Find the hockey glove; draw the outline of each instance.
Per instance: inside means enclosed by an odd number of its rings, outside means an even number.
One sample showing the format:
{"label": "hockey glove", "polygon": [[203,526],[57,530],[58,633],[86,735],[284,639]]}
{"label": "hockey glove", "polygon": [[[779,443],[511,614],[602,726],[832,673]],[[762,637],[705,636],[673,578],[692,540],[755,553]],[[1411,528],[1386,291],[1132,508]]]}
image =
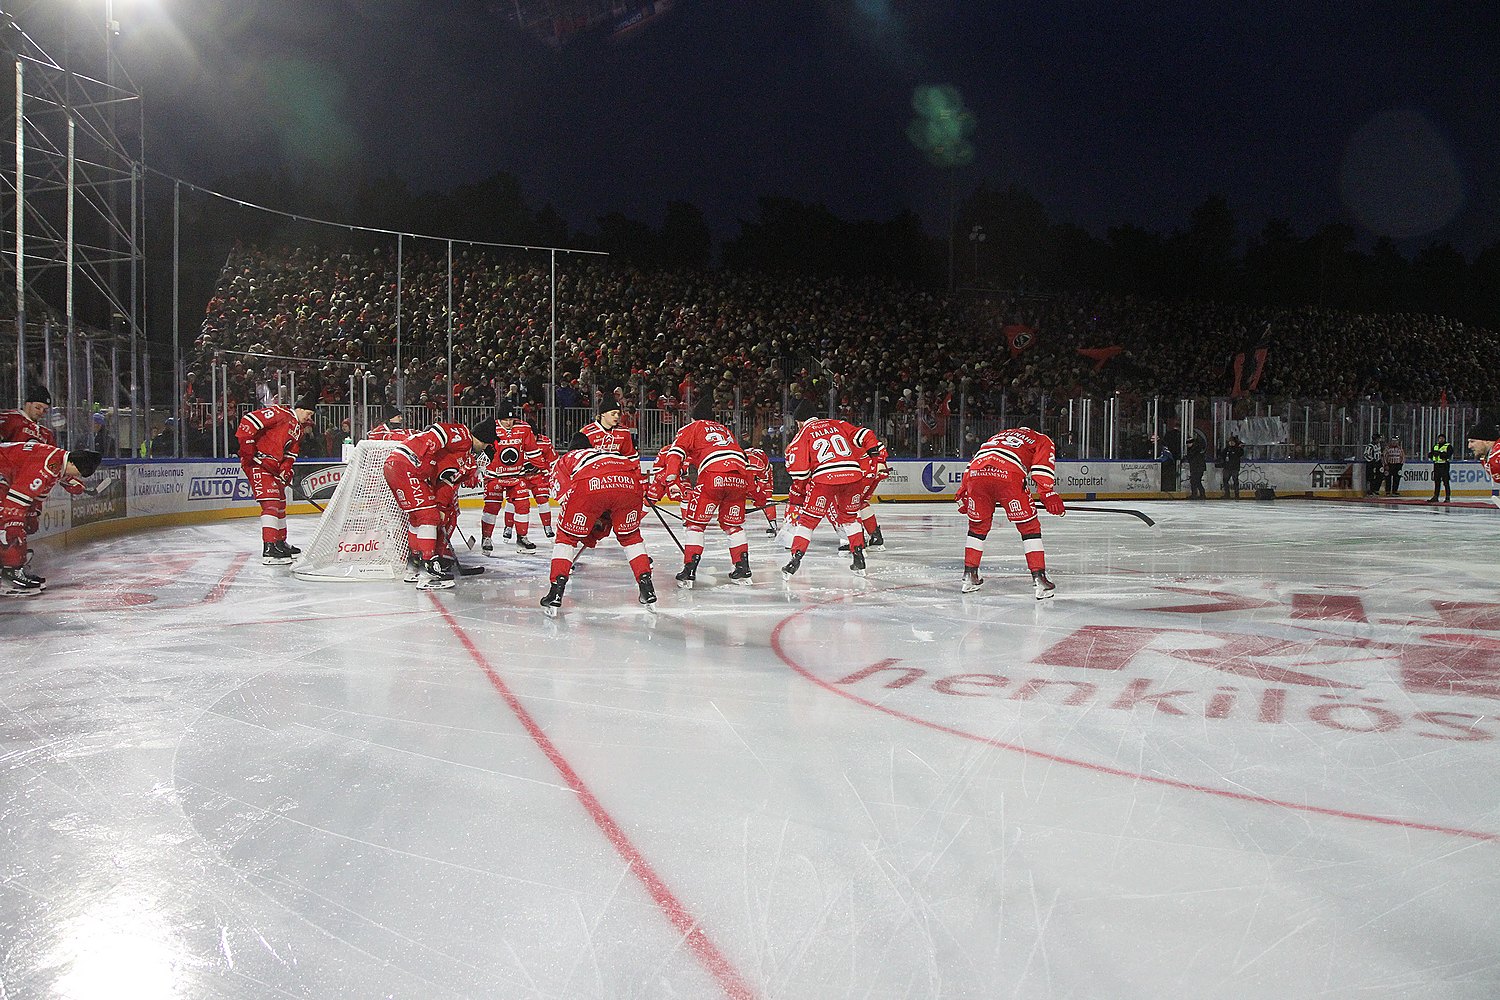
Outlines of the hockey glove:
{"label": "hockey glove", "polygon": [[24,529],[27,535],[33,535],[40,531],[41,511],[37,508],[31,508],[27,512],[24,522]]}
{"label": "hockey glove", "polygon": [[1049,491],[1042,494],[1040,499],[1044,507],[1048,513],[1057,516],[1061,516],[1065,515],[1066,510],[1062,499],[1059,494]]}
{"label": "hockey glove", "polygon": [[66,477],[61,482],[62,487],[70,496],[78,496],[83,494],[87,491],[87,486],[82,480],[70,477]]}

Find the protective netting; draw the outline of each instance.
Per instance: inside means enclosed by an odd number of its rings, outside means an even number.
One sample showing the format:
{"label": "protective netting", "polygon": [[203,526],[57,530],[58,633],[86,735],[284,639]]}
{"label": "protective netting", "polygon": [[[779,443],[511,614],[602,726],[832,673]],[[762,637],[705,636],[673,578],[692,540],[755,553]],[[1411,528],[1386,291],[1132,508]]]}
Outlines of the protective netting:
{"label": "protective netting", "polygon": [[313,538],[292,570],[299,579],[329,581],[398,579],[402,575],[409,549],[407,519],[398,506],[382,472],[385,460],[399,445],[390,441],[363,441],[356,447],[332,498],[320,518]]}

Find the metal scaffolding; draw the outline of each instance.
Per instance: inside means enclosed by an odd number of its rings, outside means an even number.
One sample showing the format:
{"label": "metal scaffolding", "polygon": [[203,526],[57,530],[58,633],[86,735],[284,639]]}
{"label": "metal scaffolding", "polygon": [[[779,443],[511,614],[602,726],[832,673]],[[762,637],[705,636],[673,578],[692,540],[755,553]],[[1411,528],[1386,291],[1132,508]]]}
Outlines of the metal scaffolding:
{"label": "metal scaffolding", "polygon": [[[61,63],[48,54],[7,11],[0,10],[0,38],[14,84],[0,182],[4,189],[4,221],[14,300],[14,391],[18,398],[29,383],[47,385],[65,418],[64,442],[71,446],[86,444],[93,430],[89,419],[96,406],[107,408],[130,421],[116,430],[121,440],[139,441],[146,431],[148,350],[143,329],[144,204],[144,118],[142,98],[116,57],[112,0],[104,0],[101,19],[78,29],[88,43]],[[70,64],[77,58],[95,62],[93,75]],[[11,398],[11,379],[6,379],[0,402]],[[52,349],[60,327],[60,351]]]}

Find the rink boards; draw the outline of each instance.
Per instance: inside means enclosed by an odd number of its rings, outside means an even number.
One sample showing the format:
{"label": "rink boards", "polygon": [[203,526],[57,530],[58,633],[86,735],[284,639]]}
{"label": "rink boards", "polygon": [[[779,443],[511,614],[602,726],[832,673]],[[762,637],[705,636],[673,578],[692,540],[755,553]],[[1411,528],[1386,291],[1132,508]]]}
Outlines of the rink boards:
{"label": "rink boards", "polygon": [[[75,497],[55,489],[45,504],[39,537],[55,537],[69,543],[138,528],[185,524],[258,515],[259,511],[238,461],[219,459],[133,461],[108,464],[90,479],[91,494]],[[1186,468],[1180,468],[1175,493],[1162,492],[1162,466],[1154,461],[1059,461],[1057,490],[1067,499],[1158,499],[1186,493]],[[1240,471],[1241,493],[1251,494],[1259,487],[1271,487],[1277,495],[1333,498],[1363,493],[1365,466],[1359,462],[1246,461]],[[968,463],[959,459],[892,460],[890,477],[876,490],[879,499],[898,501],[952,501]],[[312,461],[296,463],[296,496],[327,502],[339,482],[343,464]],[[1493,487],[1478,462],[1457,462],[1451,468],[1454,497],[1489,497]],[[1431,463],[1408,463],[1403,470],[1401,495],[1419,498],[1431,495]],[[1221,491],[1221,471],[1210,467],[1203,480],[1210,495]],[[317,513],[317,508],[307,502],[289,503],[289,514]],[[476,505],[483,491],[473,490],[464,493],[466,507]]]}

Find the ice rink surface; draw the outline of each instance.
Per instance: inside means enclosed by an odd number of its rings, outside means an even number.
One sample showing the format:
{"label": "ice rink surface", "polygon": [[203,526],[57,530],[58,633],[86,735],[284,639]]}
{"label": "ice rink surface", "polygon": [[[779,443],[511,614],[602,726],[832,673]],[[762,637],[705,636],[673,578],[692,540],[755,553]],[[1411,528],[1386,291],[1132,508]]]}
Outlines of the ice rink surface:
{"label": "ice rink surface", "polygon": [[797,578],[780,580],[783,550],[752,534],[753,588],[729,585],[723,542],[708,551],[696,590],[673,587],[679,555],[659,526],[647,533],[661,598],[655,615],[640,608],[619,547],[608,541],[579,565],[559,620],[542,617],[546,546],[527,556],[501,545],[486,574],[432,596],[400,584],[316,584],[261,565],[254,520],[130,536],[46,557],[47,595],[0,604],[0,997],[133,998],[1141,998],[1492,998],[1500,994],[1500,631],[1499,511],[1250,501],[1140,505],[1159,525],[1089,510],[1042,520],[1056,599],[1034,601],[1014,530],[996,525],[980,593],[959,595],[963,524],[950,507],[880,507],[889,551],[871,554],[868,579],[853,578],[825,526]]}

